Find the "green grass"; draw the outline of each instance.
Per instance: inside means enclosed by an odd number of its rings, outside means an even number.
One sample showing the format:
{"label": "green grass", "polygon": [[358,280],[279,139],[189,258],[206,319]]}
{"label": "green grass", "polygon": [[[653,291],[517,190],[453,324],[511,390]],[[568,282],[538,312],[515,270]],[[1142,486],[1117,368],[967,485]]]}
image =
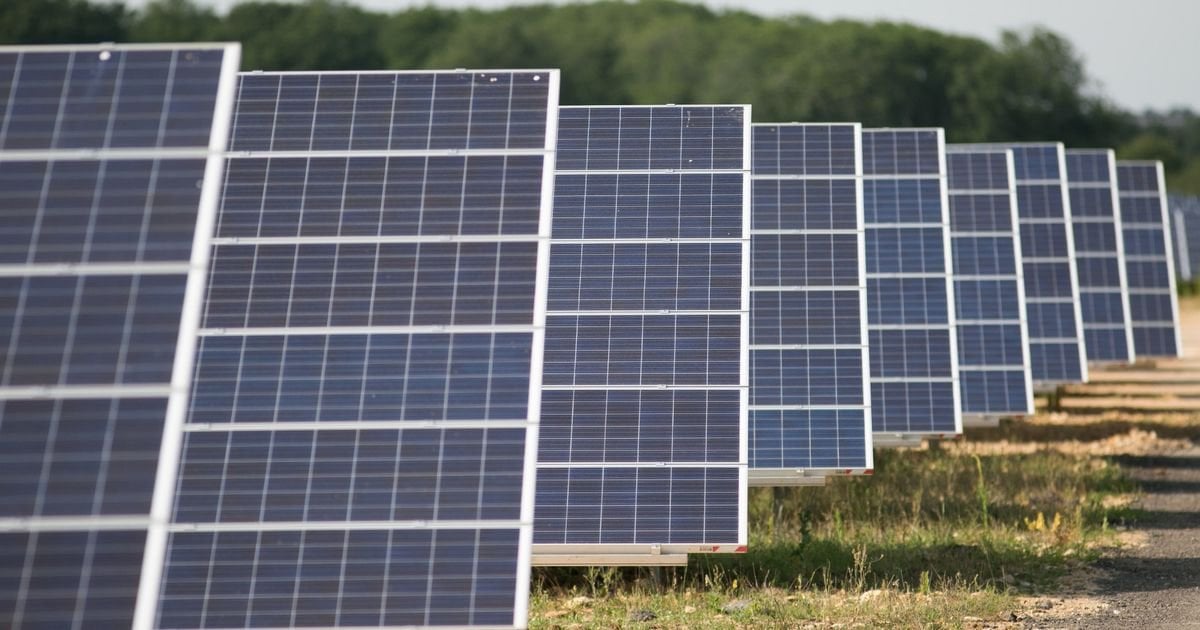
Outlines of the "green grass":
{"label": "green grass", "polygon": [[[657,627],[687,626],[699,621],[711,627],[793,625],[807,619],[855,620],[874,625],[957,625],[962,617],[1003,620],[1020,594],[1043,592],[1071,567],[1094,556],[1098,545],[1112,542],[1111,526],[1134,516],[1128,509],[1104,500],[1136,490],[1117,466],[1103,459],[1070,456],[1048,451],[1024,455],[975,456],[933,447],[927,450],[879,450],[874,477],[833,480],[826,487],[752,489],[749,502],[750,552],[742,555],[693,555],[686,567],[659,569],[536,569],[532,621],[534,627],[626,625],[631,610],[651,610]],[[743,611],[730,614],[721,612],[720,604],[739,598],[750,602]],[[861,593],[880,590],[870,602],[860,600]],[[570,605],[578,597],[592,598],[584,605]]]}

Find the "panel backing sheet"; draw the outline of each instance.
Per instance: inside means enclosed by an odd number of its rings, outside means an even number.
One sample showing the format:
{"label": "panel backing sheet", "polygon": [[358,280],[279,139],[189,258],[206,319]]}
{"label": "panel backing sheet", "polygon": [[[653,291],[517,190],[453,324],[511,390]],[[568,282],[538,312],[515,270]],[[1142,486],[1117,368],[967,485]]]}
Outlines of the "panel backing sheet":
{"label": "panel backing sheet", "polygon": [[1016,192],[1011,151],[950,145],[947,150],[948,182],[961,400],[965,423],[987,424],[1004,417],[1025,415],[1034,412],[1027,338],[1020,242],[1016,206]]}
{"label": "panel backing sheet", "polygon": [[1066,153],[1067,175],[1085,347],[1088,361],[1094,363],[1127,363],[1134,360],[1132,330],[1129,324],[1129,300],[1121,225],[1118,206],[1115,153],[1110,149],[1068,149]]}
{"label": "panel backing sheet", "polygon": [[866,290],[859,124],[754,124],[753,129],[753,213],[751,239],[751,303],[750,484],[755,485],[797,485],[817,482],[831,474],[862,474],[873,468],[866,332]]}
{"label": "panel backing sheet", "polygon": [[962,413],[959,401],[958,362],[951,266],[944,133],[940,128],[928,129],[864,129],[862,133],[868,322],[870,352],[872,425],[876,444],[959,434],[962,430]]}
{"label": "panel backing sheet", "polygon": [[750,107],[727,106],[561,107],[538,464],[535,562],[545,564],[675,563],[687,552],[736,552],[746,544],[746,445],[748,370]]}
{"label": "panel backing sheet", "polygon": [[174,434],[177,461],[168,479],[169,532],[162,548],[155,625],[166,628],[471,626],[525,627],[527,615],[536,446],[559,77],[557,71],[241,73],[227,174],[213,237],[195,350],[190,401]]}
{"label": "panel backing sheet", "polygon": [[1168,224],[1167,198],[1162,163],[1157,161],[1117,161],[1117,177],[1123,242],[1129,291],[1130,312],[1135,354],[1139,357],[1172,357],[1181,355],[1180,323],[1173,261],[1173,245]]}
{"label": "panel backing sheet", "polygon": [[153,527],[153,496],[164,427],[181,385],[173,370],[188,333],[188,295],[204,270],[194,265],[193,242],[199,226],[212,217],[218,194],[240,48],[235,44],[0,47],[0,329],[3,367],[0,383],[0,628],[128,628],[134,625],[148,533]]}

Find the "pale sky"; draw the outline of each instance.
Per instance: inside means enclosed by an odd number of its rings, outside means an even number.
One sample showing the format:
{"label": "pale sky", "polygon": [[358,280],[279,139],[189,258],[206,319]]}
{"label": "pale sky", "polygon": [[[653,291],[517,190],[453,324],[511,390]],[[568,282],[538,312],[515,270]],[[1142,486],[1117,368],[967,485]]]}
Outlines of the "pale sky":
{"label": "pale sky", "polygon": [[[824,20],[841,17],[854,19],[904,21],[995,41],[1002,29],[1022,29],[1039,23],[1067,37],[1085,59],[1087,69],[1101,91],[1120,105],[1137,110],[1149,107],[1163,109],[1178,105],[1200,110],[1200,0],[794,0],[705,0],[713,8],[739,8],[766,15],[805,13]],[[508,0],[351,0],[357,4],[376,10],[393,10],[429,4],[451,7],[497,7],[527,2]],[[197,0],[224,11],[238,0]],[[125,0],[127,5],[139,6],[147,0]]]}

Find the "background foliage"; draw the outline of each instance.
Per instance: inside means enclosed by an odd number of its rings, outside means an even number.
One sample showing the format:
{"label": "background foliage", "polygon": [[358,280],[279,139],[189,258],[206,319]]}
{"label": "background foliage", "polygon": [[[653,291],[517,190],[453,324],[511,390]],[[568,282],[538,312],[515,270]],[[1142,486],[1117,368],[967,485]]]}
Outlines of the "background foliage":
{"label": "background foliage", "polygon": [[1004,32],[995,43],[901,23],[816,20],[802,15],[767,18],[740,11],[718,11],[670,0],[645,0],[631,3],[608,0],[560,6],[534,5],[491,10],[420,7],[389,13],[374,12],[332,0],[311,0],[300,3],[244,1],[222,16],[189,0],[154,0],[139,11],[114,3],[79,0],[5,0],[0,3],[0,44],[23,43],[232,40],[243,42],[245,69],[282,70],[487,67],[561,67],[563,104],[750,102],[760,121],[860,121],[869,126],[944,126],[954,142],[1059,139],[1075,147],[1116,146],[1121,157],[1164,159],[1172,191],[1200,193],[1200,116],[1189,109],[1137,113],[1122,110],[1097,90],[1073,45],[1052,31]]}

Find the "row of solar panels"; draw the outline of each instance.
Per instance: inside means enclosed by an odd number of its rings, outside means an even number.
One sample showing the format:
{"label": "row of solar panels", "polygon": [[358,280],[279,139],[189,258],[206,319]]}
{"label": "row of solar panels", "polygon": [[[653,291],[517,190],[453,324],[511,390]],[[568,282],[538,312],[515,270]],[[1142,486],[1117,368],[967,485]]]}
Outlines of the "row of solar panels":
{"label": "row of solar panels", "polygon": [[558,107],[558,71],[242,73],[237,45],[0,48],[0,278],[5,351],[0,383],[0,623],[12,628],[120,626],[178,628],[416,625],[525,625],[531,564],[658,564],[682,562],[688,553],[745,550],[747,485],[812,484],[828,475],[869,473],[872,446],[961,433],[964,416],[980,420],[1030,413],[1033,387],[1086,379],[1087,363],[1178,353],[1178,331],[1159,164],[1115,164],[1111,151],[1067,152],[1057,143],[946,147],[941,129],[863,129],[857,124],[751,125],[750,106]]}

